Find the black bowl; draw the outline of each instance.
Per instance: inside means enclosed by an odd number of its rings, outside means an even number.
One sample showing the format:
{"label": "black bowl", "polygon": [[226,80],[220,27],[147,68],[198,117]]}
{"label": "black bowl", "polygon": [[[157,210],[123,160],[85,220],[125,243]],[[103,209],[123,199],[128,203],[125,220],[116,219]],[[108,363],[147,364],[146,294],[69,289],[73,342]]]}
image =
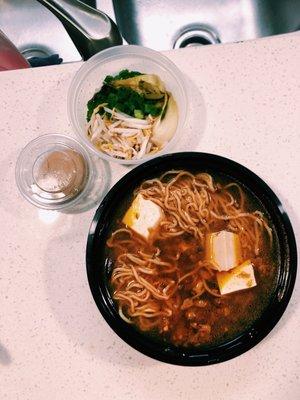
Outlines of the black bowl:
{"label": "black bowl", "polygon": [[[297,261],[297,253],[295,239],[290,221],[279,200],[273,192],[258,176],[238,163],[222,157],[210,154],[188,152],[190,153],[177,153],[159,157],[149,161],[133,169],[120,180],[108,193],[97,210],[91,225],[88,239],[86,257],[88,280],[93,297],[102,315],[114,331],[127,343],[142,353],[151,357],[171,364],[197,366],[221,362],[240,355],[254,346],[264,338],[278,322],[287,306],[292,293],[296,277]],[[269,214],[278,236],[280,255],[279,275],[276,289],[266,309],[259,319],[248,329],[236,338],[221,345],[206,349],[177,347],[163,342],[158,342],[140,333],[121,319],[116,310],[108,288],[108,283],[111,267],[106,259],[104,249],[111,222],[120,202],[144,180],[159,176],[164,172],[171,169],[184,169],[194,171],[206,171],[218,174],[222,173],[238,181],[255,194]]]}

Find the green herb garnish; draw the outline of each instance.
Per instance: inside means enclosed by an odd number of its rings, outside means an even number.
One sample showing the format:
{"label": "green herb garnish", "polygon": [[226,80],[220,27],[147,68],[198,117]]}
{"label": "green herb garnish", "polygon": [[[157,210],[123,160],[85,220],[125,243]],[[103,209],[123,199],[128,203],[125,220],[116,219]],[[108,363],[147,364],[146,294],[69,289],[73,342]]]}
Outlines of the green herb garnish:
{"label": "green herb garnish", "polygon": [[[113,76],[109,75],[105,77],[102,88],[88,101],[87,108],[88,108],[87,115],[87,120],[89,121],[95,108],[100,104],[107,103],[108,108],[112,109],[114,108],[131,116],[142,119],[146,117],[150,114],[154,117],[160,115],[161,111],[162,111],[163,101],[154,100],[145,98],[143,94],[139,93],[131,88],[124,86],[116,88],[112,85],[113,81],[127,79],[142,75],[142,72],[125,70],[120,71],[119,75]],[[99,111],[104,114],[103,110]]]}
{"label": "green herb garnish", "polygon": [[120,71],[118,75],[114,76],[109,75],[105,77],[103,84],[104,83],[108,84],[115,80],[119,80],[122,79],[122,80],[130,78],[141,75],[143,74],[137,71],[130,71],[127,69],[123,69],[125,70]]}

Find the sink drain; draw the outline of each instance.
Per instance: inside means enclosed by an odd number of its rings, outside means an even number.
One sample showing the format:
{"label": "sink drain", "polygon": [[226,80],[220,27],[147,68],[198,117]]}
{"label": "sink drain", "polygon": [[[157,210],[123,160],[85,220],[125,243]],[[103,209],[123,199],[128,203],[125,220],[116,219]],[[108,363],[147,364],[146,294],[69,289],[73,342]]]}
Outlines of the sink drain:
{"label": "sink drain", "polygon": [[208,45],[220,43],[220,40],[217,35],[212,29],[206,27],[200,26],[196,26],[198,27],[192,26],[194,27],[189,27],[184,29],[178,36],[174,42],[173,47],[175,49],[188,47]]}
{"label": "sink drain", "polygon": [[37,67],[49,65],[57,65],[61,63],[62,63],[63,59],[57,54],[51,54],[49,50],[40,46],[41,47],[28,47],[22,50],[21,53],[26,60],[28,61],[32,68],[33,67]]}
{"label": "sink drain", "polygon": [[26,59],[28,61],[35,57],[47,57],[51,55],[46,49],[39,47],[30,47],[21,51],[22,54]]}

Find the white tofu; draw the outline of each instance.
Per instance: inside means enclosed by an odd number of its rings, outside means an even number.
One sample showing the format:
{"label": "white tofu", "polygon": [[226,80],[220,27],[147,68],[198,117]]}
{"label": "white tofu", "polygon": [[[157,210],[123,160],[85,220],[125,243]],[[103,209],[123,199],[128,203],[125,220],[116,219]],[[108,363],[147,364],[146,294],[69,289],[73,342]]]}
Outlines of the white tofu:
{"label": "white tofu", "polygon": [[213,268],[219,271],[227,271],[239,265],[241,261],[241,249],[239,237],[237,234],[224,230],[219,232],[213,233],[208,235],[206,239],[206,257],[212,264]]}
{"label": "white tofu", "polygon": [[253,266],[250,260],[248,260],[243,263],[230,271],[226,272],[217,272],[217,280],[219,288],[221,295],[227,294],[233,292],[250,288],[256,286],[256,283]]}
{"label": "white tofu", "polygon": [[144,199],[142,195],[139,193],[132,203],[130,207],[123,218],[123,223],[148,240],[150,234],[150,230],[156,228],[159,223],[163,217],[164,214],[162,209],[156,204],[153,201]]}

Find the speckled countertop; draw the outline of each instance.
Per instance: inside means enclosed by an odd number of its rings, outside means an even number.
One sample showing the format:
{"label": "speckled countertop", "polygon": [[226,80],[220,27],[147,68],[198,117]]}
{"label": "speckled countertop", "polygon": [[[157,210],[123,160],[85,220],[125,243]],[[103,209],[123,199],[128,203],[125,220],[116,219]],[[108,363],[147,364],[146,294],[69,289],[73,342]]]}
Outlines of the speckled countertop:
{"label": "speckled countertop", "polygon": [[[12,400],[120,399],[157,400],[161,399],[246,400],[295,400],[300,397],[300,308],[299,278],[287,311],[271,334],[252,350],[235,359],[222,364],[206,367],[192,368],[167,365],[143,356],[124,343],[111,330],[99,314],[90,294],[85,271],[85,249],[87,233],[95,208],[80,214],[61,214],[41,212],[22,199],[17,190],[14,179],[14,168],[18,153],[27,142],[41,134],[54,132],[72,135],[66,112],[66,97],[69,84],[80,63],[0,73],[1,124],[0,171],[1,191],[0,214],[1,265],[0,278],[0,398]],[[290,216],[298,241],[300,240],[300,187],[299,182],[300,160],[300,35],[290,35],[242,43],[181,50],[166,53],[189,78],[190,109],[185,135],[175,150],[190,149],[215,153],[231,158],[247,166],[264,179],[279,196]],[[129,168],[111,165],[110,185],[120,178]]]}

